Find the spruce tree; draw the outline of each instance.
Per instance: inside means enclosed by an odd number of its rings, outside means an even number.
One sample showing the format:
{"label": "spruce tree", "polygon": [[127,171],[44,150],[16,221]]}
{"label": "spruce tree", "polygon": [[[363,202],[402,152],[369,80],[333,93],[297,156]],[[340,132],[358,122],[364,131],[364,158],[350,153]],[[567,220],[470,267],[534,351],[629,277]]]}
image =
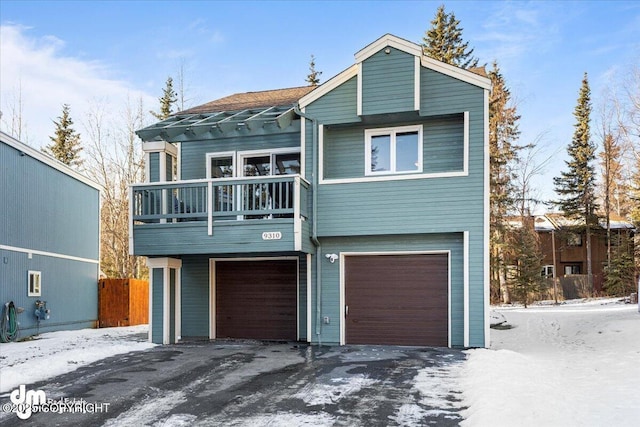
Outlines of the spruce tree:
{"label": "spruce tree", "polygon": [[166,83],[163,93],[162,97],[159,98],[160,106],[160,112],[158,113],[151,110],[151,114],[159,120],[163,120],[169,117],[173,112],[173,106],[177,101],[177,94],[173,87],[173,81],[172,77],[168,77]]}
{"label": "spruce tree", "polygon": [[80,135],[73,128],[73,121],[70,116],[70,105],[64,104],[62,108],[62,115],[58,117],[58,121],[54,121],[55,127],[54,136],[49,137],[52,143],[44,148],[42,151],[52,156],[63,163],[69,166],[78,167],[82,165],[82,159],[79,157],[82,150],[80,139]]}
{"label": "spruce tree", "polygon": [[543,257],[539,244],[537,232],[535,230],[533,217],[522,218],[521,227],[513,231],[513,236],[511,244],[513,251],[513,255],[516,262],[516,269],[515,273],[511,279],[511,283],[515,298],[523,303],[526,308],[530,301],[530,296],[539,292],[542,284],[542,278],[540,274],[542,265]]}
{"label": "spruce tree", "polygon": [[514,210],[515,195],[514,176],[512,165],[517,158],[517,148],[515,144],[520,134],[518,127],[519,116],[512,102],[510,92],[495,60],[492,69],[488,74],[492,82],[492,86],[489,98],[489,133],[490,167],[490,254],[491,258],[490,271],[492,295],[499,296],[503,303],[509,303],[509,296],[506,284],[506,266],[505,259],[511,250],[506,237],[508,232],[507,221],[507,216],[509,212]]}
{"label": "spruce tree", "polygon": [[567,149],[569,160],[565,161],[567,167],[567,171],[562,171],[560,177],[554,177],[554,188],[560,199],[554,202],[567,217],[578,221],[580,225],[577,231],[585,230],[586,238],[587,260],[587,272],[589,284],[593,291],[593,279],[592,272],[591,239],[592,230],[598,226],[598,219],[596,215],[597,205],[595,195],[595,168],[594,164],[596,147],[591,139],[590,130],[590,118],[592,107],[587,73],[585,72],[574,113],[576,121],[572,140]]}
{"label": "spruce tree", "polygon": [[425,32],[423,39],[423,53],[428,56],[437,60],[459,67],[467,69],[478,66],[478,59],[473,56],[474,49],[469,49],[469,43],[462,40],[462,33],[463,29],[460,26],[460,21],[456,19],[453,12],[449,13],[445,12],[445,6],[442,5],[438,7],[435,17],[431,22],[431,28]]}
{"label": "spruce tree", "polygon": [[309,66],[309,73],[306,78],[305,81],[310,84],[309,85],[313,86],[317,86],[320,82],[320,78],[319,77],[322,73],[321,71],[317,71],[315,68],[315,56],[311,54],[311,58]]}

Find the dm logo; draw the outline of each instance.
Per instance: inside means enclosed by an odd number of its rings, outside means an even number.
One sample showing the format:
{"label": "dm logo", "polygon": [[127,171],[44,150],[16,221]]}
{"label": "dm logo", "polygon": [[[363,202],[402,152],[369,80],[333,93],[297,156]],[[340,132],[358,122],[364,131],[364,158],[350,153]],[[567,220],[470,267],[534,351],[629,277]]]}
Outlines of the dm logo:
{"label": "dm logo", "polygon": [[34,390],[26,391],[25,385],[20,385],[19,388],[11,392],[10,397],[11,402],[16,405],[17,410],[16,411],[17,417],[23,420],[29,419],[32,414],[32,410],[36,407],[40,405],[46,404],[47,401],[45,392],[41,390],[32,391]]}

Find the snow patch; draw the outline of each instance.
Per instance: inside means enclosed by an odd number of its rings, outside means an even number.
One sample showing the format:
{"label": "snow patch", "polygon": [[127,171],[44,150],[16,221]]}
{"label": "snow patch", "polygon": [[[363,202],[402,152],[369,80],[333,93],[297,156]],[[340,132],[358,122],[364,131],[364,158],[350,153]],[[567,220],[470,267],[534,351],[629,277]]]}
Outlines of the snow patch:
{"label": "snow patch", "polygon": [[23,384],[29,384],[74,371],[80,367],[114,355],[153,348],[155,344],[135,338],[135,335],[144,334],[148,331],[148,324],[129,327],[74,330],[45,333],[32,340],[0,344],[0,392],[4,393],[12,390]]}
{"label": "snow patch", "polygon": [[175,407],[182,403],[186,402],[185,392],[180,391],[171,392],[158,396],[154,394],[143,401],[136,404],[126,411],[122,413],[117,417],[109,420],[102,427],[137,427],[147,425],[151,425],[158,419],[163,417]]}
{"label": "snow patch", "polygon": [[359,392],[362,388],[367,387],[379,382],[361,374],[346,378],[332,378],[329,383],[325,384],[309,383],[298,392],[291,397],[300,399],[309,405],[323,405],[336,403],[345,397],[353,394]]}

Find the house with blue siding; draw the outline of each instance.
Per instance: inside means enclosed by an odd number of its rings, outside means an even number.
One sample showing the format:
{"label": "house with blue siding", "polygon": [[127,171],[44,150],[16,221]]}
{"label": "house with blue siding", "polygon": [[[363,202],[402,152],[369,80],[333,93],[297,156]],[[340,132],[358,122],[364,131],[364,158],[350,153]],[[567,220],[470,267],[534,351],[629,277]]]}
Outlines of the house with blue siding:
{"label": "house with blue siding", "polygon": [[[0,242],[0,302],[8,307],[12,302],[19,324],[19,337],[25,337],[42,332],[96,327],[98,312],[99,240],[100,224],[100,186],[58,161],[0,131]],[[22,313],[17,314],[17,307],[25,308]]]}
{"label": "house with blue siding", "polygon": [[464,347],[489,346],[488,239],[488,93],[491,83],[484,73],[461,69],[423,56],[421,46],[388,34],[355,53],[355,63],[322,85],[235,94],[179,113],[138,131],[146,154],[147,182],[131,186],[130,253],[147,257],[150,270],[150,341],[171,344],[187,338],[285,340],[322,344],[377,344]]}

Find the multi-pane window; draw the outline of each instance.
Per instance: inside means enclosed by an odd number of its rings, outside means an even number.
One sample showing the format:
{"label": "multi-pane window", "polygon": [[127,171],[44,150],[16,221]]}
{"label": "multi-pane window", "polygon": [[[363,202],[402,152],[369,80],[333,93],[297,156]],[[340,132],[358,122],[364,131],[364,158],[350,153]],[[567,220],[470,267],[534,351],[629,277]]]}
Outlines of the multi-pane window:
{"label": "multi-pane window", "polygon": [[422,126],[407,126],[394,128],[372,129],[365,131],[365,175],[396,174],[422,172],[423,163],[422,158],[423,147],[422,138]]}
{"label": "multi-pane window", "polygon": [[28,271],[28,296],[41,296],[41,271]]}

